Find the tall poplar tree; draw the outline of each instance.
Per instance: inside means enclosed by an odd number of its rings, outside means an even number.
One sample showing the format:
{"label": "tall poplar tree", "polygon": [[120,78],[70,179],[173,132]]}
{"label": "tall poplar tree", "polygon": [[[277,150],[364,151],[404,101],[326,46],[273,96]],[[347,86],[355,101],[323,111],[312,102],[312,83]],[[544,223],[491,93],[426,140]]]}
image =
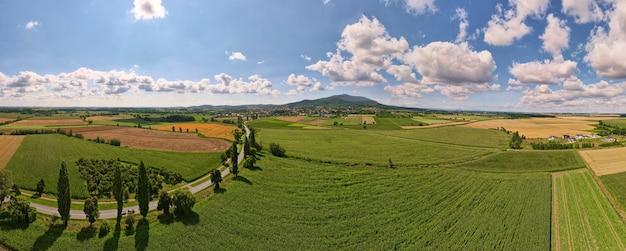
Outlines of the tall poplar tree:
{"label": "tall poplar tree", "polygon": [[124,190],[123,183],[121,175],[121,171],[119,163],[115,162],[117,163],[114,163],[115,167],[113,184],[112,191],[117,203],[117,225],[119,228],[121,222],[123,205]]}
{"label": "tall poplar tree", "polygon": [[71,199],[69,179],[68,172],[65,162],[62,162],[59,174],[57,190],[58,190],[58,196],[57,200],[58,204],[58,211],[60,215],[64,225],[66,226],[68,221],[70,218],[70,213]]}
{"label": "tall poplar tree", "polygon": [[138,172],[138,179],[137,196],[137,200],[139,204],[140,214],[145,218],[149,210],[150,191],[150,187],[149,178],[145,167],[143,161],[141,161]]}
{"label": "tall poplar tree", "polygon": [[238,165],[238,159],[237,146],[236,142],[233,142],[231,154],[231,160],[232,164],[230,168],[232,173],[237,177],[239,172]]}

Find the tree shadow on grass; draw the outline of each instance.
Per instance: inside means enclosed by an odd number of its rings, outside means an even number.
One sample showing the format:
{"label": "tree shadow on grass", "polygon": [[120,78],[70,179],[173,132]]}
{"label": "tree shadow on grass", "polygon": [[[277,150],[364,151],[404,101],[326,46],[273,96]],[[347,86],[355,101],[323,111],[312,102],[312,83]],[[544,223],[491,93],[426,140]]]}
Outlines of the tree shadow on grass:
{"label": "tree shadow on grass", "polygon": [[192,211],[188,214],[183,216],[178,216],[177,215],[176,220],[186,225],[197,225],[199,222],[200,221],[199,216],[198,214]]}
{"label": "tree shadow on grass", "polygon": [[0,212],[0,230],[6,231],[17,230],[17,229],[24,230],[28,228],[29,227],[29,223],[20,222],[16,222],[12,220],[8,212],[4,211],[5,212]]}
{"label": "tree shadow on grass", "polygon": [[96,227],[92,226],[86,226],[88,227],[83,227],[77,235],[77,239],[81,242],[94,237],[96,234]]}
{"label": "tree shadow on grass", "polygon": [[248,170],[255,171],[260,171],[264,170],[260,167],[258,166],[254,166],[250,168],[248,168]]}
{"label": "tree shadow on grass", "polygon": [[135,243],[135,249],[138,250],[143,251],[147,248],[149,240],[149,236],[150,224],[146,219],[143,219],[138,222],[137,228],[136,226]]}
{"label": "tree shadow on grass", "polygon": [[217,194],[222,194],[226,192],[227,190],[225,188],[221,187],[218,189],[214,189],[214,193]]}
{"label": "tree shadow on grass", "polygon": [[163,224],[168,225],[174,222],[175,220],[174,215],[170,213],[171,214],[159,214],[157,217],[160,223]]}
{"label": "tree shadow on grass", "polygon": [[244,182],[245,183],[249,185],[250,185],[254,184],[248,179],[242,176],[236,176],[238,177],[234,178],[235,180]]}
{"label": "tree shadow on grass", "polygon": [[103,250],[116,250],[118,249],[118,245],[121,232],[121,230],[115,230],[114,233],[113,237],[110,238],[105,241]]}
{"label": "tree shadow on grass", "polygon": [[55,225],[51,225],[45,233],[41,236],[36,239],[33,245],[32,250],[48,250],[54,243],[62,234],[66,227],[65,225],[61,224],[57,224]]}

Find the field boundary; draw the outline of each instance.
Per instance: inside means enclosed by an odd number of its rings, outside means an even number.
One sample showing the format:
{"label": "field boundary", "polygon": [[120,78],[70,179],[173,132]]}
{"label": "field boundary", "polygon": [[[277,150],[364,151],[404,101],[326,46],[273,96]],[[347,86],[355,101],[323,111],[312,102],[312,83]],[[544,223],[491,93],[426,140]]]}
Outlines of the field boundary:
{"label": "field boundary", "polygon": [[610,203],[614,209],[622,219],[626,224],[626,211],[622,210],[618,203],[617,202],[609,192],[593,168],[591,168],[589,164],[585,158],[581,155],[579,151],[577,151],[578,153],[590,172],[592,176],[600,188],[602,192],[608,199]]}
{"label": "field boundary", "polygon": [[14,154],[21,145],[22,141],[24,140],[25,136],[0,136],[0,141],[2,144],[2,148],[0,148],[0,170],[3,170],[6,166]]}

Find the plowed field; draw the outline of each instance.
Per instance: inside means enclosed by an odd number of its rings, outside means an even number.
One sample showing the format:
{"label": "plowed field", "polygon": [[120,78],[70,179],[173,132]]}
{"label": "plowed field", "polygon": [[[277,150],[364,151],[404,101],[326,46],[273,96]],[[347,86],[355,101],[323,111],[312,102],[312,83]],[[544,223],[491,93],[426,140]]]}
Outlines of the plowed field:
{"label": "plowed field", "polygon": [[189,123],[182,123],[180,124],[175,124],[166,126],[162,126],[157,128],[158,130],[167,131],[171,132],[173,126],[175,132],[179,132],[182,128],[182,132],[186,132],[195,133],[197,128],[198,132],[207,137],[214,138],[220,138],[229,140],[233,139],[232,131],[239,128],[235,126],[216,124],[211,124]]}

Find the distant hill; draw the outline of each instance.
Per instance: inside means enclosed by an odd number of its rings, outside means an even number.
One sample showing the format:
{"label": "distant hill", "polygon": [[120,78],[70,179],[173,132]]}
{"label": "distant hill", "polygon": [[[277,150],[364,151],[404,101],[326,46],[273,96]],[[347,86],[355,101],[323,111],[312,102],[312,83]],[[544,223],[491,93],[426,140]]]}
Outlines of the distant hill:
{"label": "distant hill", "polygon": [[364,97],[347,95],[348,94],[343,94],[312,100],[304,100],[292,103],[285,104],[284,106],[289,107],[326,107],[330,108],[345,107],[351,107],[355,108],[362,107],[367,107],[388,108],[388,107],[368,98]]}

